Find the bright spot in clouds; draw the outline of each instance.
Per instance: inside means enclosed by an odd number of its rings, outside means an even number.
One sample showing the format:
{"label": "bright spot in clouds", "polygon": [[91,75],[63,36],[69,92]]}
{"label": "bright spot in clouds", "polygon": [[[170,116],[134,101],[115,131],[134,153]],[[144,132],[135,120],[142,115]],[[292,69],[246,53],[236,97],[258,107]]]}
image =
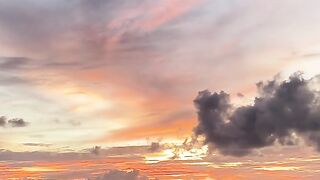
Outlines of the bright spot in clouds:
{"label": "bright spot in clouds", "polygon": [[[297,71],[303,71],[306,80],[320,73],[320,25],[319,0],[271,0],[265,1],[243,0],[87,0],[4,0],[0,1],[0,171],[0,179],[85,179],[113,172],[117,177],[146,175],[152,179],[241,179],[316,179],[320,178],[319,152],[303,140],[297,143],[289,140],[300,138],[300,132],[307,130],[299,125],[303,115],[308,115],[305,106],[313,106],[310,116],[304,116],[310,121],[304,127],[312,127],[302,136],[310,141],[319,142],[318,125],[318,99],[306,105],[302,102],[309,102],[306,93],[284,97],[289,93],[284,93],[269,104],[273,119],[263,109],[264,103],[253,107],[257,93],[256,82],[271,80],[279,72],[284,80]],[[242,107],[229,118],[237,119],[237,123],[214,123],[230,112],[220,112],[216,119],[211,119],[219,111],[210,109],[221,102],[203,103],[209,121],[204,121],[199,129],[209,137],[189,144],[180,143],[187,138],[193,137],[200,118],[194,101],[199,92],[207,89],[209,93],[223,91],[230,94],[232,108]],[[286,130],[277,132],[285,125],[271,120],[278,119],[280,108],[287,105],[282,115],[289,118]],[[273,142],[287,144],[292,146],[279,147],[269,142],[276,133],[280,136]],[[301,107],[301,113],[293,114],[300,122],[291,124],[293,109]],[[300,131],[295,134],[287,133],[294,126]],[[298,97],[296,106],[290,101],[292,97]],[[316,80],[313,85],[320,91],[320,83]],[[152,141],[159,142],[159,146],[149,147]],[[281,100],[289,100],[275,108]],[[91,152],[92,147],[99,147],[95,153]],[[265,124],[256,125],[262,118]],[[224,151],[225,156],[218,152],[219,148]],[[228,156],[245,154],[245,157]],[[253,120],[260,113],[261,119]],[[276,131],[268,135],[270,128]],[[259,126],[262,130],[253,130]],[[271,167],[267,162],[274,162]]]}

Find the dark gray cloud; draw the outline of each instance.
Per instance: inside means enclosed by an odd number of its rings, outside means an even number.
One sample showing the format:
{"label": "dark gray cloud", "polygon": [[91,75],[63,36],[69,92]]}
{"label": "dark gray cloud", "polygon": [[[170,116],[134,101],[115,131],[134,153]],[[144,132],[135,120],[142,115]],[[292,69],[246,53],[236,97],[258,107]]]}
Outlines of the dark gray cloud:
{"label": "dark gray cloud", "polygon": [[7,117],[3,116],[1,116],[0,119],[0,126],[3,127],[9,126],[12,127],[24,127],[28,125],[29,123],[24,120],[20,118],[8,119]]}
{"label": "dark gray cloud", "polygon": [[139,171],[137,170],[128,171],[114,170],[110,170],[109,172],[102,176],[96,179],[97,180],[147,180],[149,179],[145,176],[141,175]]}
{"label": "dark gray cloud", "polygon": [[20,118],[14,118],[16,119],[12,119],[8,120],[8,124],[12,127],[24,127],[28,125],[28,123],[22,119]]}
{"label": "dark gray cloud", "polygon": [[29,123],[24,120],[20,118],[9,119],[7,122],[7,118],[3,116],[1,118],[2,123],[3,121],[3,126],[10,125],[8,126],[15,127],[24,127],[28,125]]}
{"label": "dark gray cloud", "polygon": [[260,148],[272,145],[277,142],[283,145],[292,145],[296,143],[296,137],[297,135],[316,147],[320,150],[320,114],[319,91],[311,89],[311,81],[315,79],[305,80],[300,73],[295,73],[287,81],[280,81],[276,78],[266,83],[260,82],[256,84],[259,91],[259,96],[255,98],[253,105],[250,105],[234,108],[229,99],[229,94],[222,91],[218,93],[216,92],[212,93],[207,90],[200,92],[194,102],[198,110],[198,120],[199,122],[195,130],[196,135],[204,135],[206,143],[213,146],[223,154],[239,156],[246,155],[256,148]]}

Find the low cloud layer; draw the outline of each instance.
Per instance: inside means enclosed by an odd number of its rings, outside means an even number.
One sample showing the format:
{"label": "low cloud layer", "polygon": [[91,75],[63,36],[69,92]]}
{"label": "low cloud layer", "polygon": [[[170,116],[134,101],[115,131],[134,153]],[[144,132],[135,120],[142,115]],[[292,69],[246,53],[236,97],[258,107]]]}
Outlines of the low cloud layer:
{"label": "low cloud layer", "polygon": [[24,127],[28,125],[28,121],[27,123],[24,119],[19,118],[9,119],[6,118],[8,117],[2,116],[0,118],[0,125],[1,127],[5,127],[7,126],[15,128],[18,127]]}
{"label": "low cloud layer", "polygon": [[53,144],[39,143],[23,143],[24,146],[41,147],[48,147],[52,145]]}
{"label": "low cloud layer", "polygon": [[236,108],[231,104],[229,94],[222,91],[218,93],[216,92],[212,93],[207,90],[200,92],[194,102],[198,111],[198,124],[194,131],[198,135],[203,135],[207,144],[211,145],[225,155],[241,156],[249,154],[254,148],[260,148],[273,145],[276,142],[282,145],[293,145],[297,143],[297,137],[302,138],[307,142],[313,145],[320,151],[320,92],[312,88],[315,82],[319,82],[319,76],[308,80],[304,79],[300,73],[295,73],[287,81],[281,81],[276,78],[266,83],[260,82],[256,84],[260,95],[256,97],[253,104]]}
{"label": "low cloud layer", "polygon": [[142,176],[139,171],[135,170],[131,171],[124,171],[116,170],[112,170],[110,171],[104,175],[96,179],[97,180],[147,180],[149,179],[145,176]]}

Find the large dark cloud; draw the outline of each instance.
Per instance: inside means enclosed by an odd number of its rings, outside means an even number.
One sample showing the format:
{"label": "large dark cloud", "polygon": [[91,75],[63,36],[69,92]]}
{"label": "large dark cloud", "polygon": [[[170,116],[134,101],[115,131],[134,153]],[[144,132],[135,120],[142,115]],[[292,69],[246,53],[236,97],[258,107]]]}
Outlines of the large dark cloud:
{"label": "large dark cloud", "polygon": [[320,109],[319,92],[312,88],[314,82],[319,82],[317,77],[307,80],[302,77],[301,73],[295,73],[287,81],[280,81],[276,78],[266,83],[260,82],[256,84],[259,91],[259,96],[255,98],[254,103],[250,105],[234,108],[229,99],[229,94],[222,91],[218,93],[216,92],[212,93],[207,90],[200,92],[194,102],[198,110],[198,120],[199,122],[195,130],[196,135],[204,135],[206,143],[212,145],[223,154],[239,156],[248,154],[254,149],[272,145],[276,142],[282,145],[291,145],[296,143],[297,135],[316,147],[320,150]]}

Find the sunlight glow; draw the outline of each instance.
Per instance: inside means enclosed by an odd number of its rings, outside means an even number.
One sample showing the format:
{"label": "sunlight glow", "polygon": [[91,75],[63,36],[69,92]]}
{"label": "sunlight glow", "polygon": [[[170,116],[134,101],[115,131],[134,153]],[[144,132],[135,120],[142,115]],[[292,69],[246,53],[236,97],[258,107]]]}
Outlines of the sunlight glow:
{"label": "sunlight glow", "polygon": [[307,59],[301,60],[298,62],[286,68],[287,69],[283,71],[284,76],[287,77],[291,75],[293,73],[299,71],[303,72],[305,78],[308,79],[318,74],[319,72],[320,62],[318,58],[314,58],[312,59]]}
{"label": "sunlight glow", "polygon": [[75,104],[74,107],[75,105],[74,111],[77,112],[86,112],[92,110],[100,110],[105,109],[111,107],[111,103],[100,97],[96,95],[87,93],[69,93],[71,94],[67,94],[68,99]]}
{"label": "sunlight glow", "polygon": [[258,170],[274,171],[288,171],[293,170],[297,170],[301,169],[299,167],[289,166],[276,166],[272,167],[260,167],[254,168]]}
{"label": "sunlight glow", "polygon": [[207,148],[207,146],[204,146],[200,148],[194,148],[188,151],[186,150],[182,150],[178,155],[178,159],[183,160],[200,160],[204,157],[206,156]]}
{"label": "sunlight glow", "polygon": [[155,163],[157,163],[163,161],[167,161],[173,158],[174,156],[174,151],[171,149],[167,149],[160,152],[156,153],[154,153],[146,154],[145,157],[145,162],[150,164]]}
{"label": "sunlight glow", "polygon": [[146,163],[157,163],[162,161],[175,160],[202,160],[206,155],[207,150],[207,146],[204,146],[200,148],[194,148],[190,150],[186,150],[181,147],[172,148],[170,149],[166,149],[160,152],[153,153],[147,154],[145,155],[145,159]]}
{"label": "sunlight glow", "polygon": [[65,170],[63,169],[54,168],[44,167],[24,167],[23,166],[22,171],[31,172],[53,172]]}

